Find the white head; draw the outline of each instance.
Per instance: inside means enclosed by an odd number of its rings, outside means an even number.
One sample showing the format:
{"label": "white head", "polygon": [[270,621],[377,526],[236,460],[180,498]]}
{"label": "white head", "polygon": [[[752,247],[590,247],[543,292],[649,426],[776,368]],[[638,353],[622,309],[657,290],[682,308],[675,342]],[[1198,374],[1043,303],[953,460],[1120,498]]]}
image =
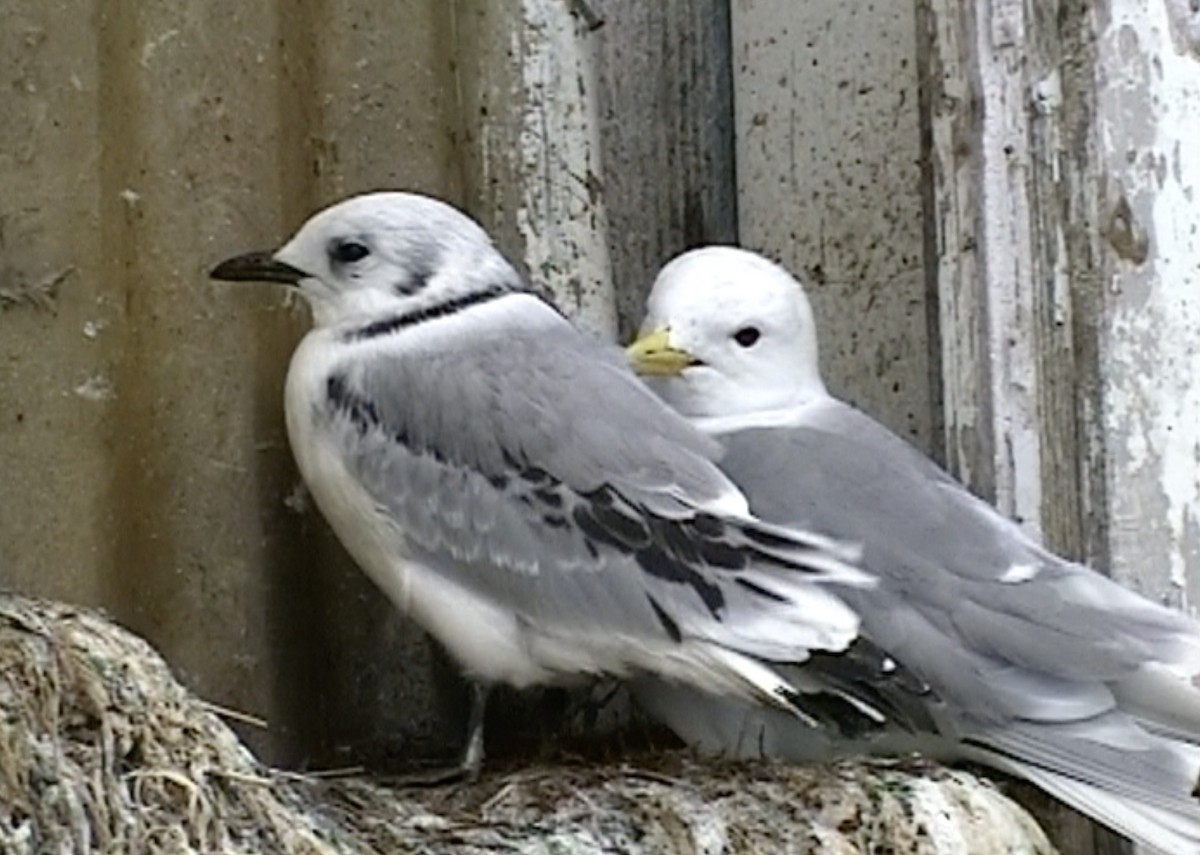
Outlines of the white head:
{"label": "white head", "polygon": [[669,404],[688,417],[724,417],[787,409],[827,395],[819,373],[817,335],[811,307],[801,285],[786,270],[757,254],[740,248],[715,246],[685,252],[663,267],[652,286],[639,339],[626,350],[632,365]]}
{"label": "white head", "polygon": [[520,289],[520,277],[494,247],[485,231],[476,222],[448,204],[415,193],[381,192],[357,196],[333,205],[313,215],[282,248],[275,252],[255,252],[229,259],[212,271],[213,278],[231,280],[264,280],[296,285],[312,306],[317,327],[392,311],[408,311],[490,287]]}

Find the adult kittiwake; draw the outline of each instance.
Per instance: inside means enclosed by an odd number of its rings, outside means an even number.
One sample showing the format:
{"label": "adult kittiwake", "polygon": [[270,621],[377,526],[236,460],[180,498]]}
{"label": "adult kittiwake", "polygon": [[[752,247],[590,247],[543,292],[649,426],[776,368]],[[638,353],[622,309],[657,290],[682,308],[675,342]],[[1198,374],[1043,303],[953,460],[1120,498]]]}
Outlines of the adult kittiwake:
{"label": "adult kittiwake", "polygon": [[682,689],[642,681],[640,698],[685,739],[719,751],[809,760],[860,752],[922,751],[939,757],[971,759],[1022,777],[1129,838],[1171,853],[1200,853],[1200,805],[1195,794],[1200,763],[1200,694],[1192,684],[1200,668],[1200,628],[1192,619],[1133,593],[1099,573],[1050,553],[903,440],[866,415],[828,395],[819,373],[817,337],[812,311],[800,285],[787,271],[756,254],[731,247],[708,247],[683,254],[663,267],[650,292],[641,338],[626,351],[634,366],[670,404],[725,447],[720,466],[747,495],[753,513],[761,518],[863,545],[864,567],[882,580],[878,586],[845,592],[844,599],[862,617],[862,634],[930,688],[924,699],[912,693],[907,702],[925,705],[927,720],[910,712],[905,723],[851,734],[822,733],[731,701],[703,700]]}

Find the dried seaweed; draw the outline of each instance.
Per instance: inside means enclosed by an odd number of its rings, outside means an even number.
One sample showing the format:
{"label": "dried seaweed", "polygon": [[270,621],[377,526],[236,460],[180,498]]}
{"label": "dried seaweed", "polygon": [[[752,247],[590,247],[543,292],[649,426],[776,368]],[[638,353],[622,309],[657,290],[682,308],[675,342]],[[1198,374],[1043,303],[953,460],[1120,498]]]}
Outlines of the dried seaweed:
{"label": "dried seaweed", "polygon": [[426,790],[395,790],[363,778],[324,780],[271,769],[258,762],[210,707],[178,684],[159,655],[147,643],[91,611],[30,599],[0,596],[0,851],[17,855],[44,853],[355,853],[845,852],[1050,852],[1044,837],[1023,810],[969,775],[924,763],[861,763],[809,769],[763,764],[702,764],[676,753],[640,758],[638,766],[567,763],[487,776],[475,785]]}

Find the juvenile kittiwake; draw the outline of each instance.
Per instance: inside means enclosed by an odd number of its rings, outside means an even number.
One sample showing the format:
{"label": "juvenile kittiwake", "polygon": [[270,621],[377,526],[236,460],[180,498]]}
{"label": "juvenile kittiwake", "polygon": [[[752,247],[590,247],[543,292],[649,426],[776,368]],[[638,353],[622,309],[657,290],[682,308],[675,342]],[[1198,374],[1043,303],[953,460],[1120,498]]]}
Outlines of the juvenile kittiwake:
{"label": "juvenile kittiwake", "polygon": [[974,760],[1027,779],[1073,807],[1134,840],[1170,853],[1200,853],[1200,807],[1195,794],[1200,763],[1200,694],[1191,682],[1200,669],[1200,627],[1191,619],[1129,591],[1098,573],[1049,553],[988,504],[976,498],[924,455],[872,419],[829,395],[819,375],[817,337],[812,311],[800,284],[782,268],[753,253],[727,246],[688,251],[662,268],[649,295],[641,338],[626,351],[634,366],[669,403],[726,448],[720,464],[762,518],[862,544],[864,566],[883,581],[876,587],[845,592],[844,598],[862,617],[862,634],[928,685],[926,725],[914,714],[904,726],[841,741],[730,701],[703,700],[668,686],[642,684],[641,698],[684,738],[725,752],[807,760],[863,751],[922,751],[936,756]]}
{"label": "juvenile kittiwake", "polygon": [[[845,668],[863,668],[857,618],[838,593],[871,584],[846,546],[751,518],[744,498],[712,462],[718,447],[642,386],[617,348],[592,342],[528,288],[475,222],[443,202],[399,192],[357,196],[313,215],[281,250],[232,257],[211,271],[216,279],[269,281],[295,286],[311,305],[314,324],[291,358],[285,393],[286,422],[293,454],[316,503],[352,557],[393,602],[435,636],[480,688],[500,681],[520,687],[586,675],[652,675],[789,710],[801,718],[800,693],[811,687],[780,678],[771,663],[817,660],[816,675],[839,671],[837,652],[851,649]],[[486,692],[476,691],[462,771],[477,774],[482,757],[482,715]]]}

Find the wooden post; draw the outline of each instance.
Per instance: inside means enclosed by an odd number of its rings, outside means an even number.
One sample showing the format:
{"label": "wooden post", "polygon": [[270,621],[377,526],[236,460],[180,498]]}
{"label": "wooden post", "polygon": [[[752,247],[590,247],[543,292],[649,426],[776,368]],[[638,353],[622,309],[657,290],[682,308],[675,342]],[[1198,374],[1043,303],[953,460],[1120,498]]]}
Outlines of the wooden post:
{"label": "wooden post", "polygon": [[[930,287],[940,306],[940,356],[947,456],[952,469],[1059,552],[1084,560],[1155,599],[1181,605],[1200,578],[1200,478],[1196,477],[1200,430],[1200,300],[1200,236],[1200,111],[1194,107],[1200,95],[1200,22],[1181,4],[1112,0],[1101,11],[1087,3],[958,2],[918,0],[922,103],[931,263]],[[1121,846],[1113,836],[1061,811],[1040,816],[1063,852],[1114,852]]]}

